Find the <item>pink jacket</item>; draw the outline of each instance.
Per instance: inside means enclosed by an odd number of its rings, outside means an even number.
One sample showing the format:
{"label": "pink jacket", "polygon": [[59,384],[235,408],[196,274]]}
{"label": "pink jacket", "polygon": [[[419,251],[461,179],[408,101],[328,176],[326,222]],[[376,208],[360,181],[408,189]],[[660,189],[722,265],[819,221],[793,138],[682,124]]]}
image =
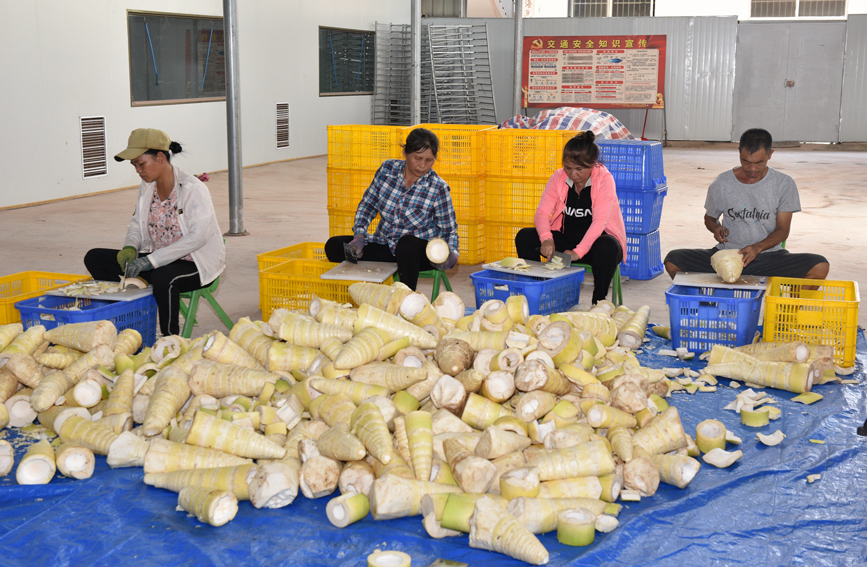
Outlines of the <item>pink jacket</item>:
{"label": "pink jacket", "polygon": [[[590,176],[593,220],[586,234],[574,251],[582,259],[587,253],[594,242],[603,232],[614,236],[621,245],[625,259],[627,248],[625,227],[616,192],[615,182],[609,171],[601,164],[597,164],[592,168]],[[552,175],[547,184],[534,217],[534,223],[541,241],[552,238],[551,231],[562,229],[567,198],[570,187],[566,184],[567,176],[562,168]]]}

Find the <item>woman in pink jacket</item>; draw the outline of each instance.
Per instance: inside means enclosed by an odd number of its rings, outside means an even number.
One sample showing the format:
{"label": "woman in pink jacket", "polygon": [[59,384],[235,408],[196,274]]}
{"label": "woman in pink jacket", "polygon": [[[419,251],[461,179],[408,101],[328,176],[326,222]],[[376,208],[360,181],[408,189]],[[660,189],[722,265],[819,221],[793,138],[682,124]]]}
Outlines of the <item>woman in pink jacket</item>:
{"label": "woman in pink jacket", "polygon": [[595,284],[592,299],[593,305],[606,297],[617,266],[622,261],[626,243],[626,233],[613,178],[608,170],[597,161],[599,149],[594,142],[596,136],[590,131],[585,131],[566,142],[562,158],[563,168],[556,171],[549,179],[534,217],[535,228],[522,228],[516,236],[515,241],[518,257],[530,260],[540,260],[540,254],[549,260],[555,251],[568,252],[574,260],[591,265]]}

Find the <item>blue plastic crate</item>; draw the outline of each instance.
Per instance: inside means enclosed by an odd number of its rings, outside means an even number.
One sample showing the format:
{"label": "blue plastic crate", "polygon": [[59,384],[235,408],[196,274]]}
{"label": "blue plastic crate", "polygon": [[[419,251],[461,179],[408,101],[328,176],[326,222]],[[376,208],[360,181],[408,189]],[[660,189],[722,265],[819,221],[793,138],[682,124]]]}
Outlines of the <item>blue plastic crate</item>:
{"label": "blue plastic crate", "polygon": [[[20,311],[22,323],[25,329],[35,325],[43,325],[47,330],[66,324],[104,320],[110,320],[119,331],[128,328],[133,328],[141,334],[144,346],[151,346],[156,340],[157,303],[151,294],[131,301],[114,301],[53,296],[44,295],[15,303],[15,307]],[[76,307],[80,310],[69,310],[68,307]]]}
{"label": "blue plastic crate", "polygon": [[717,344],[731,347],[735,347],[751,343],[758,326],[758,322],[764,290],[750,290],[707,288],[695,286],[672,285],[666,292],[666,302],[669,307],[672,344],[673,348],[685,347],[691,352],[705,352]]}
{"label": "blue plastic crate", "polygon": [[627,249],[624,260],[621,264],[621,275],[638,280],[650,280],[660,275],[663,271],[663,265],[661,256],[660,237],[659,230],[646,234],[635,234],[627,233]]}
{"label": "blue plastic crate", "polygon": [[663,165],[662,144],[658,142],[639,140],[598,140],[597,144],[599,148],[599,161],[604,164],[611,173],[615,181],[618,191],[625,190],[653,191],[666,184]]}
{"label": "blue plastic crate", "polygon": [[667,194],[667,186],[663,185],[654,191],[633,191],[617,189],[619,203],[627,233],[646,234],[653,232],[659,228],[664,199]]}
{"label": "blue plastic crate", "polygon": [[574,273],[556,278],[544,278],[486,270],[470,274],[475,289],[476,307],[479,308],[486,300],[497,299],[505,301],[511,296],[520,295],[526,296],[530,314],[546,314],[567,311],[574,305],[578,304],[581,286],[584,279],[584,269]]}

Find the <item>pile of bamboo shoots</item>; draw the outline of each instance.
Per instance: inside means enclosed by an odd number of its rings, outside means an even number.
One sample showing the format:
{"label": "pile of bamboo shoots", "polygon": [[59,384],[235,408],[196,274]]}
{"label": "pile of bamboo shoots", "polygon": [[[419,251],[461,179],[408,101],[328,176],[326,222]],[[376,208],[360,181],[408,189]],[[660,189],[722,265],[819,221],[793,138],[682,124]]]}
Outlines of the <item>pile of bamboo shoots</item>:
{"label": "pile of bamboo shoots", "polygon": [[[665,402],[674,383],[660,370],[640,366],[634,353],[644,340],[650,310],[645,306],[634,312],[602,301],[592,311],[530,316],[524,296],[486,302],[474,314],[465,316],[463,301],[451,292],[442,293],[433,304],[404,286],[357,283],[348,288],[358,308],[314,297],[307,312],[275,311],[267,322],[241,318],[227,336],[217,331],[194,340],[166,336],[140,352],[141,338],[134,330],[117,331],[109,321],[73,324],[48,331],[40,327],[0,326],[0,403],[0,425],[23,427],[36,421],[59,438],[34,444],[19,464],[18,483],[48,483],[56,472],[82,479],[92,474],[94,454],[106,456],[110,467],[143,467],[145,483],[177,492],[179,508],[216,527],[232,520],[242,499],[259,509],[291,505],[300,490],[308,499],[335,495],[325,509],[331,523],[342,528],[371,514],[375,520],[422,515],[425,530],[435,539],[469,534],[469,546],[501,552],[532,564],[546,564],[549,555],[535,534],[557,530],[561,542],[587,546],[596,532],[615,530],[621,502],[653,496],[661,481],[684,489],[700,469],[698,448],[683,428],[677,410]],[[708,371],[730,372],[749,355],[713,354]],[[767,385],[809,387],[800,374],[777,372]],[[12,452],[0,444],[0,477],[12,468]],[[744,367],[752,380],[765,370],[756,364]]]}

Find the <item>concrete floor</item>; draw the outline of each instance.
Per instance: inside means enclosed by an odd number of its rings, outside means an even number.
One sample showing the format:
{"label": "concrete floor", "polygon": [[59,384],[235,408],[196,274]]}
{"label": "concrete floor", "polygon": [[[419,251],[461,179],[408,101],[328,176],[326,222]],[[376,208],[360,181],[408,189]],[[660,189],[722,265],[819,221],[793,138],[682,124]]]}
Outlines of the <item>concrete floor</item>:
{"label": "concrete floor", "polygon": [[[319,157],[247,168],[243,174],[243,220],[248,236],[226,238],[228,266],[216,296],[232,320],[245,316],[259,319],[257,254],[305,241],[324,241],[329,237],[326,204],[326,157]],[[826,255],[831,265],[830,279],[867,282],[867,269],[862,257],[867,245],[867,229],[861,224],[867,216],[864,175],[867,158],[865,145],[806,145],[799,148],[778,148],[769,164],[793,176],[799,187],[802,209],[794,218],[787,248],[792,251],[812,251]],[[137,189],[124,189],[113,193],[24,208],[0,211],[0,225],[3,229],[1,275],[31,270],[87,274],[81,259],[90,247],[121,247],[128,219],[136,201]],[[663,255],[672,248],[713,246],[713,236],[702,226],[706,188],[721,171],[738,165],[737,145],[725,143],[674,143],[663,151],[669,190],[662,213],[661,238]],[[667,324],[669,318],[664,293],[671,283],[666,274],[649,281],[628,280],[623,287],[625,304],[635,309],[644,304],[651,306],[651,321]],[[210,188],[222,229],[228,230],[228,174],[211,174]],[[448,273],[454,290],[470,306],[474,305],[474,291],[469,275],[481,267],[460,265]],[[224,327],[207,305],[200,308],[195,336]],[[581,294],[581,305],[589,303],[591,292],[586,282]],[[430,280],[420,280],[419,291],[430,293]],[[867,327],[867,309],[859,312],[860,327]],[[176,164],[183,169],[185,160],[179,158]]]}

